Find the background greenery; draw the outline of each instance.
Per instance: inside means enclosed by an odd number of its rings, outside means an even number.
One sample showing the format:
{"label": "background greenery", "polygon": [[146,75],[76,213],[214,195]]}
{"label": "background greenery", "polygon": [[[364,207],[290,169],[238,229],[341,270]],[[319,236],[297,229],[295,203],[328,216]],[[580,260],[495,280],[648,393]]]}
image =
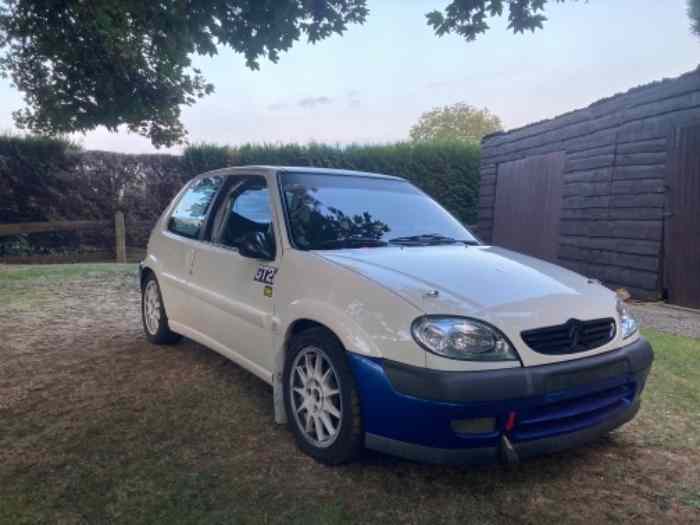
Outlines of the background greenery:
{"label": "background greenery", "polygon": [[466,144],[455,141],[416,143],[403,142],[385,145],[355,145],[343,147],[319,144],[300,145],[296,144],[276,145],[245,145],[238,147],[217,146],[208,144],[191,146],[184,151],[183,162],[187,177],[209,170],[227,166],[254,165],[275,165],[327,167],[383,173],[406,178],[437,200],[464,223],[473,224],[477,219],[479,172],[479,145]]}
{"label": "background greenery", "polygon": [[[479,146],[454,141],[376,145],[354,145],[345,147],[317,144],[244,145],[237,147],[201,144],[188,147],[182,156],[156,155],[133,155],[97,152],[83,152],[70,142],[43,138],[3,136],[0,140],[0,183],[4,191],[0,193],[0,223],[55,220],[111,218],[114,209],[120,207],[141,217],[156,217],[184,182],[203,172],[229,166],[258,165],[284,165],[326,167],[376,172],[400,176],[411,181],[439,201],[466,224],[477,220],[479,170]],[[152,192],[157,186],[161,195],[150,207],[144,208],[144,202],[153,198]]]}
{"label": "background greenery", "polygon": [[[455,140],[413,143],[405,142],[383,145],[362,145],[340,146],[317,144],[274,144],[231,146],[207,144],[190,145],[181,155],[139,155],[86,151],[67,141],[36,137],[0,136],[0,223],[111,219],[118,208],[124,210],[128,221],[153,222],[186,181],[203,172],[229,166],[258,165],[285,165],[339,168],[383,173],[406,178],[437,200],[466,225],[477,222],[479,175],[479,146]],[[29,255],[39,253],[62,253],[75,250],[81,243],[76,232],[37,234],[0,238],[0,255]],[[112,241],[107,231],[95,237],[104,239],[104,248],[111,249]],[[86,243],[87,234],[82,234],[82,244]]]}

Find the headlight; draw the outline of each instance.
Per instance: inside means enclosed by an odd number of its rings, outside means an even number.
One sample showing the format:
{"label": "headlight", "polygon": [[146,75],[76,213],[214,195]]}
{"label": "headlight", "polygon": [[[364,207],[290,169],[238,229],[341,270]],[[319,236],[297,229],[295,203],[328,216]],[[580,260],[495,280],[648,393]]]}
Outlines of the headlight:
{"label": "headlight", "polygon": [[456,317],[438,316],[424,316],[415,320],[412,325],[412,334],[417,343],[430,352],[452,359],[486,361],[507,361],[518,360],[517,354],[507,339],[499,331],[485,323],[475,320]]}
{"label": "headlight", "polygon": [[617,308],[620,320],[620,325],[623,338],[624,339],[628,338],[636,333],[639,327],[637,320],[632,316],[623,300],[618,297]]}

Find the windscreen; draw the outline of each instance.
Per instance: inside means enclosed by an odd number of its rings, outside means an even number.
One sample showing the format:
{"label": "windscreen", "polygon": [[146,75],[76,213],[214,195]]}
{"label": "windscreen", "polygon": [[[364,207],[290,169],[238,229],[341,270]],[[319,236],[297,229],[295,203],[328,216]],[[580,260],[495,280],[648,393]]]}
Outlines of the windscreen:
{"label": "windscreen", "polygon": [[415,245],[461,243],[478,244],[472,234],[436,202],[407,182],[400,180],[353,176],[294,173],[285,173],[281,180],[292,241],[297,248],[311,250],[356,247],[380,247],[392,244]]}

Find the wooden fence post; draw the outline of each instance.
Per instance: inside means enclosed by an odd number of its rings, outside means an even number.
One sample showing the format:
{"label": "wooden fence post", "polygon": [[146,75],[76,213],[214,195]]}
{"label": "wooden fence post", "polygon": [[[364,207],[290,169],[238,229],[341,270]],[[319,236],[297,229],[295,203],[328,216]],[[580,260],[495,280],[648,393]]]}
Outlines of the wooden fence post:
{"label": "wooden fence post", "polygon": [[116,262],[123,263],[127,262],[126,255],[126,243],[125,222],[124,213],[121,211],[116,211],[114,221],[115,226],[116,252]]}

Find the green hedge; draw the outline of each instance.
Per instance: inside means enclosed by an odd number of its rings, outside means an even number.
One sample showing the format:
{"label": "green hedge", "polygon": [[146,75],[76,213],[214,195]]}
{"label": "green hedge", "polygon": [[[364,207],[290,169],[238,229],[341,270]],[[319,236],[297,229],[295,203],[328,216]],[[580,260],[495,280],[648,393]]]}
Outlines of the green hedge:
{"label": "green hedge", "polygon": [[56,218],[59,209],[64,208],[71,192],[71,185],[66,175],[75,169],[75,154],[78,150],[76,146],[66,141],[39,137],[22,137],[10,135],[0,135],[0,216],[0,222],[39,221]]}
{"label": "green hedge", "polygon": [[[0,136],[0,223],[87,219],[111,219],[116,208],[125,209],[129,220],[155,220],[185,181],[199,173],[223,167],[257,164],[329,167],[368,171],[401,176],[413,182],[440,202],[466,224],[474,224],[477,219],[479,172],[479,146],[454,143],[395,144],[341,147],[317,144],[303,145],[247,145],[232,147],[204,144],[188,147],[182,156],[166,155],[136,155],[83,151],[70,142],[39,137]],[[0,255],[37,253],[74,248],[81,240],[76,232],[38,234],[0,238]],[[106,236],[103,244],[109,248],[111,242]]]}
{"label": "green hedge", "polygon": [[238,147],[219,146],[208,144],[190,146],[183,154],[183,167],[188,177],[210,170],[228,166],[256,165],[311,166],[358,170],[388,174],[406,178],[435,198],[466,224],[474,224],[477,220],[479,177],[479,146],[461,143],[440,142],[419,144],[399,143],[387,145],[355,145],[343,147],[318,144],[302,145],[293,144],[281,145],[245,145]]}

